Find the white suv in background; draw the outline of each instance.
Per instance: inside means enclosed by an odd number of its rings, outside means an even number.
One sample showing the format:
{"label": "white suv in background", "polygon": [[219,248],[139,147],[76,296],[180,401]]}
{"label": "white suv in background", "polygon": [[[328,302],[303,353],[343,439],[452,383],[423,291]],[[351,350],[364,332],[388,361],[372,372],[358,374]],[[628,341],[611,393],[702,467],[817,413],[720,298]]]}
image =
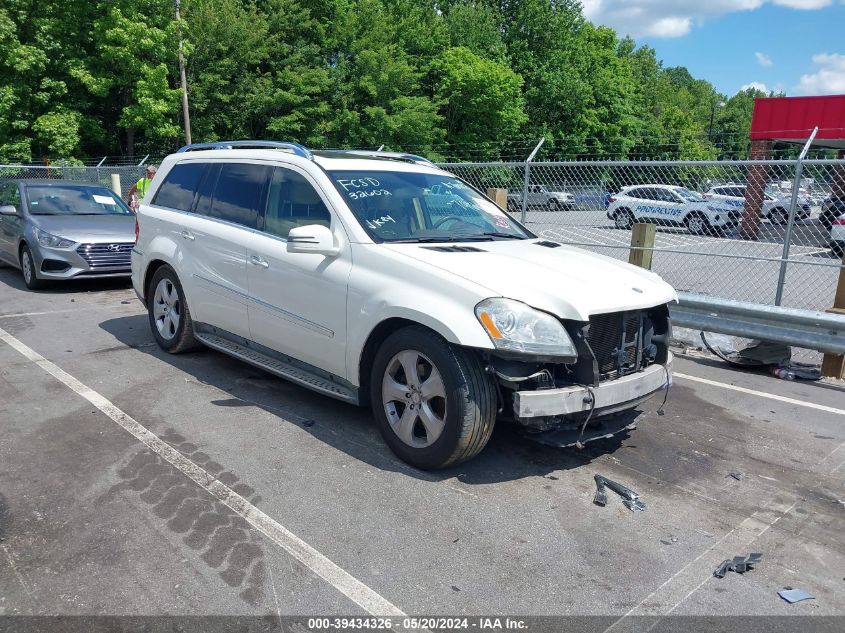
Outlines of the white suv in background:
{"label": "white suv in background", "polygon": [[700,194],[681,186],[652,184],[623,187],[618,194],[610,196],[607,217],[613,220],[617,228],[630,229],[635,222],[643,222],[654,223],[661,226],[685,226],[690,233],[698,235],[710,234],[727,231],[736,227],[741,219],[741,212],[728,204],[708,201]]}
{"label": "white suv in background", "polygon": [[[776,195],[772,190],[764,189],[761,216],[776,224],[786,224],[789,218],[790,198],[781,194]],[[744,210],[746,190],[746,185],[738,184],[731,184],[711,187],[704,195],[706,199],[716,201]],[[795,218],[801,220],[809,218],[811,213],[810,201],[805,198],[798,198]]]}
{"label": "white suv in background", "polygon": [[132,253],[132,279],[135,290],[148,309],[151,330],[160,347],[176,354],[200,343],[321,393],[352,403],[371,406],[384,439],[399,457],[420,468],[440,468],[472,457],[485,447],[497,419],[513,422],[547,442],[564,447],[630,428],[631,418],[607,415],[633,409],[648,396],[669,387],[671,362],[668,303],[677,299],[672,288],[651,272],[605,257],[536,237],[468,184],[417,156],[347,151],[311,151],[295,143],[247,141],[189,146],[164,160],[137,215],[137,242]]}

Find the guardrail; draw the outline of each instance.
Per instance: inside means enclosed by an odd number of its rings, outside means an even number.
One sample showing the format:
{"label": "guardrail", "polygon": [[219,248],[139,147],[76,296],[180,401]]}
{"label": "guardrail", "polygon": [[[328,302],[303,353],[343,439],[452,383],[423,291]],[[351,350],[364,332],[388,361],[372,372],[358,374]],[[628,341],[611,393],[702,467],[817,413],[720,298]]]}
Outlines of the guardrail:
{"label": "guardrail", "polygon": [[686,293],[679,293],[679,303],[669,306],[673,325],[688,328],[786,344],[832,354],[845,354],[845,315],[780,307],[722,299]]}

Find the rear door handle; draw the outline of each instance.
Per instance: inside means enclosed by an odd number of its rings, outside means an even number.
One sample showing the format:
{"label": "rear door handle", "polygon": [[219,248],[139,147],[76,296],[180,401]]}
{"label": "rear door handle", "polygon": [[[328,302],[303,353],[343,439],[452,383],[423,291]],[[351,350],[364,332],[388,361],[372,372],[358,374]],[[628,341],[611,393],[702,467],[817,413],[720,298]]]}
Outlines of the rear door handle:
{"label": "rear door handle", "polygon": [[265,260],[258,256],[252,255],[249,259],[250,263],[254,265],[259,266],[266,269],[269,268],[269,263]]}
{"label": "rear door handle", "polygon": [[180,232],[181,237],[185,238],[183,239],[191,240],[191,241],[195,240],[195,236],[190,232],[186,230],[184,230]]}

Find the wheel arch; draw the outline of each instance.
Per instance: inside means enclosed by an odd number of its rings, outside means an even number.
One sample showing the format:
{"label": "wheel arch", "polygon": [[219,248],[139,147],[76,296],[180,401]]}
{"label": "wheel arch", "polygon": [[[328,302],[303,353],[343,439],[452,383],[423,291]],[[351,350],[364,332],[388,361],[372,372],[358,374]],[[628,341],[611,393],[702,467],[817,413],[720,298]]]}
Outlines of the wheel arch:
{"label": "wheel arch", "polygon": [[[372,363],[381,344],[388,336],[401,329],[408,327],[421,327],[439,336],[451,345],[473,348],[477,345],[466,345],[454,331],[428,315],[413,314],[389,315],[375,325],[368,334],[362,347],[355,368],[357,375],[350,377],[353,383],[359,386],[360,404],[364,406],[369,405],[369,395]],[[492,348],[492,344],[479,324],[478,328],[487,338],[486,345]],[[479,347],[485,347],[482,343]],[[482,341],[473,341],[479,343]]]}
{"label": "wheel arch", "polygon": [[144,297],[144,302],[148,301],[150,292],[150,282],[157,271],[164,266],[171,266],[168,262],[162,259],[153,259],[148,264],[143,279],[143,286],[142,286]]}

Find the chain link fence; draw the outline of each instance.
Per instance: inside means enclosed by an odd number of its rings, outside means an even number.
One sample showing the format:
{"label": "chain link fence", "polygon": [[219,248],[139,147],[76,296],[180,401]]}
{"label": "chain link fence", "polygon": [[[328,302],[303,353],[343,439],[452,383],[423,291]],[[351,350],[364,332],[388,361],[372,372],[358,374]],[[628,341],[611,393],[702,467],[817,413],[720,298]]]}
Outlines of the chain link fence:
{"label": "chain link fence", "polygon": [[[845,160],[815,159],[811,160],[720,161],[606,161],[454,163],[440,165],[482,190],[500,188],[508,190],[508,211],[540,235],[627,261],[631,247],[631,226],[638,221],[657,225],[652,268],[679,290],[724,298],[822,311],[831,307],[842,260],[830,247],[831,199],[845,199]],[[0,165],[0,179],[63,179],[111,186],[113,173],[120,177],[120,194],[125,198],[131,185],[143,176],[144,165],[59,166]]]}
{"label": "chain link fence", "polygon": [[626,161],[530,163],[456,163],[440,165],[482,190],[500,188],[508,189],[508,211],[539,235],[628,261],[633,223],[642,222],[656,224],[652,269],[679,290],[723,298],[822,311],[831,307],[842,261],[830,246],[831,197],[845,199],[845,160],[769,160],[765,161],[642,162]]}
{"label": "chain link fence", "polygon": [[58,164],[46,166],[38,165],[0,165],[0,181],[11,179],[24,179],[39,180],[56,179],[98,184],[111,189],[113,173],[120,177],[120,196],[125,199],[132,185],[144,176],[144,165],[115,165],[87,166],[65,165]]}

